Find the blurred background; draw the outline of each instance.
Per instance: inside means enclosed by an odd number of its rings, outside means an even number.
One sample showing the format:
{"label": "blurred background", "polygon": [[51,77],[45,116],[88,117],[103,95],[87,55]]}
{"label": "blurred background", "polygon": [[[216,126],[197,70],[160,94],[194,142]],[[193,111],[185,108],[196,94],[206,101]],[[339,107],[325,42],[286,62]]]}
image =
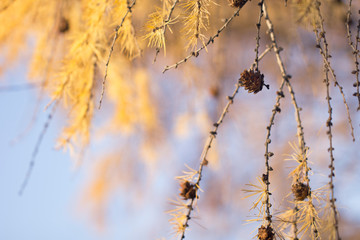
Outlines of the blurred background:
{"label": "blurred background", "polygon": [[[157,5],[162,12],[167,7],[166,2],[158,1],[137,2],[132,11],[129,32],[135,35],[138,43],[127,48],[122,46],[127,41],[119,39],[109,65],[109,76],[101,109],[97,110],[106,63],[114,28],[126,11],[122,9],[114,16],[109,13],[123,1],[109,1],[104,12],[110,16],[104,23],[104,37],[99,32],[94,45],[99,53],[95,60],[83,57],[92,66],[72,64],[69,57],[79,55],[74,49],[76,41],[94,30],[94,13],[86,11],[86,1],[41,1],[19,0],[7,5],[7,1],[1,4],[0,19],[4,24],[0,29],[0,107],[1,111],[0,124],[0,188],[2,195],[0,202],[0,239],[16,240],[27,239],[173,239],[174,235],[167,211],[174,209],[171,200],[179,196],[179,182],[174,178],[190,167],[197,170],[202,149],[209,134],[227,102],[226,96],[231,95],[242,72],[250,67],[255,58],[256,30],[259,8],[256,1],[248,2],[221,35],[195,58],[162,74],[163,69],[187,56],[191,49],[184,48],[190,40],[183,31],[187,8],[181,4],[173,11],[177,21],[166,33],[166,56],[162,48],[154,64],[155,48],[148,48],[145,25]],[[251,239],[256,235],[260,222],[246,223],[258,213],[250,209],[255,198],[245,198],[246,184],[255,183],[265,170],[265,136],[281,77],[274,53],[270,52],[261,60],[259,68],[270,88],[251,95],[241,88],[222,125],[208,156],[209,164],[204,171],[199,200],[185,239]],[[292,82],[301,111],[306,143],[310,148],[311,188],[316,189],[327,184],[329,172],[328,140],[326,122],[328,118],[322,59],[317,48],[311,24],[298,21],[301,1],[289,1],[286,8],[283,1],[268,2],[269,14],[274,24],[279,45],[285,49],[281,53]],[[347,16],[348,2],[327,0],[322,5],[332,64],[349,104],[356,141],[352,141],[345,107],[339,91],[331,83],[335,168],[335,197],[340,216],[340,232],[343,239],[360,239],[356,233],[360,227],[360,192],[357,184],[360,180],[359,125],[358,99],[354,96],[355,75],[351,73],[355,68],[353,55],[347,39],[345,21]],[[297,143],[294,110],[288,90],[284,89],[285,98],[281,102],[281,113],[277,114],[271,134],[270,151],[275,154],[270,163],[274,170],[270,176],[274,219],[277,225],[276,215],[291,207],[291,179],[287,176],[295,166],[295,162],[285,161],[294,152],[289,143]],[[64,78],[77,71],[68,66],[94,71],[91,76],[74,75],[74,88],[78,90],[76,83],[92,81],[88,98],[84,104],[71,93],[56,94]],[[217,1],[208,5],[209,23],[202,33],[208,37],[214,34],[235,11],[227,1]],[[34,167],[26,189],[20,197],[18,193],[28,170],[32,156],[38,146]],[[260,53],[271,44],[265,24],[261,24]],[[359,2],[353,2],[350,27],[355,35],[358,18]],[[85,105],[92,109],[84,122],[77,123],[78,117]],[[68,25],[66,31],[59,31],[60,19],[65,19]],[[46,108],[50,102],[58,98],[60,103],[52,115],[53,104]],[[38,145],[45,127],[47,131]],[[83,22],[91,24],[88,31]],[[89,1],[95,4],[108,1]]]}

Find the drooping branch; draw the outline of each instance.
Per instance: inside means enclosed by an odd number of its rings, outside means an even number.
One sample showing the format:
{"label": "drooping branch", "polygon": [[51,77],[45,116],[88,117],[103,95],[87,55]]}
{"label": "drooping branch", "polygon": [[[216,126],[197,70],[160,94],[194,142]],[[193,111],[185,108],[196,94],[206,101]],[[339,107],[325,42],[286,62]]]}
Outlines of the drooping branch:
{"label": "drooping branch", "polygon": [[[298,143],[300,147],[300,153],[303,159],[301,164],[303,164],[305,173],[304,180],[306,183],[308,190],[308,194],[309,204],[313,210],[313,205],[311,195],[310,180],[308,176],[309,174],[309,169],[307,166],[307,156],[308,148],[306,145],[304,135],[304,129],[302,124],[301,117],[300,113],[301,109],[298,105],[295,95],[295,92],[290,82],[291,76],[287,73],[284,62],[281,57],[280,53],[282,49],[278,46],[274,30],[274,27],[269,17],[267,9],[266,4],[263,4],[263,8],[265,20],[269,30],[269,35],[273,45],[277,61],[282,77],[282,81],[279,89],[277,92],[276,104],[275,104],[273,109],[273,113],[270,119],[270,123],[267,128],[267,135],[265,145],[266,150],[265,151],[266,164],[268,169],[271,169],[268,162],[270,157],[273,155],[268,149],[268,145],[271,143],[270,136],[271,132],[271,127],[274,122],[274,118],[277,112],[280,112],[280,101],[283,96],[284,98],[283,89],[285,83],[291,96],[291,100],[295,110],[295,117],[297,124],[297,131]],[[295,202],[294,212],[294,216],[295,220],[293,221],[294,231],[294,237],[297,238],[298,231],[297,225],[298,217],[298,207]],[[315,239],[318,235],[317,223],[314,218],[311,222]],[[300,173],[295,176],[297,182],[299,182]]]}
{"label": "drooping branch", "polygon": [[[203,171],[204,167],[208,164],[207,155],[218,132],[219,127],[223,122],[239,90],[241,86],[240,78],[236,84],[235,83],[235,88],[232,95],[226,97],[228,101],[223,110],[218,120],[213,124],[214,128],[210,132],[203,149],[200,158],[200,164],[195,176],[196,182],[195,181],[192,196],[198,196],[198,191],[200,187],[200,182],[203,175]],[[186,206],[186,210],[184,218],[183,216],[184,221],[180,227],[180,239],[185,239],[185,233],[188,226],[189,221],[191,218],[192,211],[194,210],[194,206],[196,201],[196,197],[192,197],[190,202]],[[259,62],[273,47],[269,47],[258,57]],[[252,71],[256,65],[255,61],[250,68]]]}
{"label": "drooping branch", "polygon": [[314,31],[316,35],[317,40],[321,40],[320,42],[318,41],[316,46],[319,50],[321,56],[322,56],[323,60],[330,72],[335,86],[338,88],[343,99],[343,102],[345,106],[347,113],[348,120],[351,132],[351,134],[353,141],[355,141],[354,130],[352,123],[352,121],[348,104],[345,97],[345,92],[344,94],[343,88],[338,81],[336,74],[330,63],[330,52],[328,48],[328,44],[326,36],[326,32],[324,28],[324,20],[321,13],[320,8],[320,2],[317,0],[314,3],[319,19],[319,25],[318,27],[315,25]]}
{"label": "drooping branch", "polygon": [[[165,19],[163,26],[163,34],[165,35],[167,28],[168,23],[171,21],[171,18],[175,8],[179,1],[180,0],[175,0],[171,8],[167,17],[167,19]],[[157,59],[158,54],[160,53],[161,48],[157,47],[156,50],[155,56],[153,62],[155,63]]]}
{"label": "drooping branch", "polygon": [[215,35],[211,36],[207,42],[195,51],[191,52],[188,56],[174,64],[169,66],[166,66],[163,71],[163,73],[173,68],[177,68],[180,65],[186,62],[191,58],[194,57],[198,57],[201,51],[207,47],[210,43],[214,43],[215,39],[220,36],[221,32],[228,26],[235,17],[239,16],[239,13],[242,8],[248,1],[249,0],[243,0],[236,11],[234,13],[229,19],[227,19],[223,26],[219,29]]}
{"label": "drooping branch", "polygon": [[35,160],[38,154],[39,149],[48,129],[56,111],[59,102],[58,101],[54,103],[54,104],[51,111],[48,115],[42,130],[38,138],[33,151],[26,174],[19,190],[18,195],[22,195],[27,186],[33,171],[35,164]]}
{"label": "drooping branch", "polygon": [[355,43],[354,42],[352,38],[352,33],[350,27],[350,22],[352,6],[352,0],[349,0],[349,6],[348,8],[346,21],[345,26],[346,24],[348,43],[350,47],[351,47],[354,59],[355,68],[356,69],[351,72],[355,75],[356,81],[353,86],[356,88],[356,92],[353,94],[358,100],[358,106],[357,111],[359,111],[360,109],[360,88],[359,71],[360,73],[359,66],[359,57],[360,53],[359,49],[360,35],[359,37],[360,31],[360,18],[358,19],[358,23],[356,28]]}
{"label": "drooping branch", "polygon": [[132,0],[134,1],[128,6],[128,9],[121,21],[119,25],[117,25],[114,31],[115,31],[115,34],[111,45],[106,64],[105,65],[105,72],[102,84],[101,96],[100,96],[98,109],[100,109],[105,92],[105,86],[108,73],[108,68],[112,54],[114,50],[114,46],[119,36],[119,31],[120,29],[123,25],[126,18],[129,13],[131,13],[132,9],[136,3],[136,0]]}
{"label": "drooping branch", "polygon": [[[343,97],[345,105],[348,110],[347,104],[345,100],[345,97],[342,91],[342,87],[338,84],[334,70],[331,68],[329,59],[330,57],[329,51],[324,28],[324,20],[321,14],[320,7],[320,2],[316,1],[315,5],[320,20],[319,24],[320,28],[320,34],[318,28],[314,26],[314,31],[316,38],[317,47],[318,47],[323,58],[324,65],[324,69],[325,77],[324,82],[326,86],[326,97],[328,108],[328,112],[329,116],[326,122],[326,126],[328,129],[327,133],[329,140],[329,146],[328,151],[330,155],[330,162],[329,166],[330,170],[329,178],[330,198],[330,205],[333,213],[333,217],[336,239],[340,240],[339,226],[338,213],[335,203],[334,188],[334,175],[335,167],[334,162],[335,160],[333,152],[335,150],[333,146],[332,121],[332,111],[330,91],[330,87],[329,72],[331,72],[336,86],[338,86]],[[348,115],[350,125],[352,128],[351,119],[348,111]],[[352,129],[352,135],[354,142],[355,140],[353,133],[353,127]]]}

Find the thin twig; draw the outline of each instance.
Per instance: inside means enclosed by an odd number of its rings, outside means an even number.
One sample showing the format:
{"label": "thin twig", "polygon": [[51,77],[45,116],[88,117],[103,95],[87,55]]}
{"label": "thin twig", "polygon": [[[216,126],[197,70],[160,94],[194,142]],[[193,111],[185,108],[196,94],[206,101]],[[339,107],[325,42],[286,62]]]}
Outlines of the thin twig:
{"label": "thin twig", "polygon": [[[165,35],[167,29],[167,25],[170,21],[171,17],[176,6],[179,1],[180,0],[175,0],[175,1],[172,6],[170,10],[169,14],[167,18],[164,22],[163,27],[163,34]],[[161,49],[158,47],[157,46],[155,56],[153,62],[155,63],[157,59],[158,54],[159,54]]]}
{"label": "thin twig", "polygon": [[[352,35],[350,26],[351,12],[352,4],[352,0],[349,0],[348,10],[347,12],[345,25],[346,25],[347,36],[348,40],[349,46],[352,48],[353,52],[357,52],[356,51],[354,44],[352,40]],[[359,54],[358,52],[357,54]]]}
{"label": "thin twig", "polygon": [[122,19],[120,24],[116,26],[115,31],[115,35],[113,39],[107,61],[105,67],[105,74],[102,83],[102,90],[100,98],[99,103],[98,109],[100,109],[105,91],[105,86],[108,73],[108,68],[109,64],[114,48],[115,43],[119,36],[119,29],[122,27],[125,20],[128,14],[131,13],[132,9],[132,7],[136,4],[136,0],[134,0],[128,7],[128,9],[123,18]]}
{"label": "thin twig", "polygon": [[174,64],[169,66],[166,66],[163,71],[163,73],[173,68],[177,68],[180,64],[187,62],[187,60],[188,60],[194,56],[194,57],[198,57],[201,51],[207,47],[210,43],[214,43],[214,41],[220,34],[230,23],[236,16],[239,16],[239,13],[242,8],[248,1],[246,0],[244,0],[242,5],[240,5],[240,6],[230,18],[226,20],[225,24],[218,30],[216,34],[210,37],[208,41],[195,51],[191,52],[188,56]]}
{"label": "thin twig", "polygon": [[[360,109],[360,88],[359,71],[360,73],[359,66],[359,51],[360,33],[360,19],[359,17],[358,21],[356,37],[355,39],[356,41],[354,55],[355,68],[356,81],[354,84],[355,87],[356,85],[356,93],[354,93],[354,97],[355,95],[358,99],[358,106],[357,111],[359,111]],[[354,73],[354,72],[355,71],[351,72]]]}
{"label": "thin twig", "polygon": [[[330,171],[329,179],[330,177],[329,185],[331,193],[330,201],[330,205],[333,212],[334,222],[335,231],[337,240],[341,239],[339,232],[338,213],[335,203],[334,190],[334,181],[333,179],[335,175],[334,172],[335,168],[334,163],[334,157],[333,153],[334,149],[333,144],[332,125],[332,112],[330,91],[329,71],[330,71],[332,75],[335,82],[335,86],[338,86],[343,97],[347,108],[348,109],[344,96],[342,92],[342,87],[338,85],[334,71],[331,67],[329,60],[330,56],[324,28],[324,20],[321,13],[318,0],[316,0],[316,7],[320,20],[320,34],[318,30],[318,27],[314,26],[314,31],[316,38],[317,45],[323,58],[324,66],[325,77],[324,82],[326,86],[326,98],[328,106],[328,112],[329,116],[327,122],[326,120],[326,125],[328,129],[327,133],[329,138],[329,143],[330,163],[329,167]],[[348,115],[351,127],[352,127],[350,115]],[[353,140],[355,140],[353,133],[353,128],[352,131]]]}
{"label": "thin twig", "polygon": [[[295,111],[295,117],[297,124],[297,135],[300,148],[302,156],[305,157],[304,161],[307,161],[306,154],[307,149],[305,141],[303,128],[300,113],[301,109],[298,105],[296,99],[294,90],[290,82],[291,76],[287,74],[284,63],[281,57],[280,53],[282,48],[278,47],[276,37],[274,31],[274,27],[270,19],[268,14],[266,5],[263,3],[263,9],[266,23],[268,27],[270,36],[274,49],[276,55],[277,63],[281,71],[282,79],[279,90],[277,91],[277,95],[276,102],[272,111],[273,113],[270,119],[270,123],[267,128],[267,135],[265,145],[265,154],[267,170],[267,174],[269,174],[269,171],[273,169],[269,165],[269,158],[274,154],[268,151],[269,145],[271,142],[270,136],[271,132],[271,127],[274,123],[274,120],[276,113],[281,111],[280,106],[280,98],[284,97],[283,90],[284,85],[286,84],[288,88]],[[297,238],[297,215],[298,209],[296,203],[294,209],[296,213],[294,223],[294,237]],[[310,195],[311,194],[311,190],[309,182],[308,172],[308,168],[306,166],[305,173],[305,180],[309,188]],[[317,231],[315,224],[312,224],[315,230]],[[268,200],[269,196],[267,196],[267,202]],[[271,218],[269,220],[271,223]]]}
{"label": "thin twig", "polygon": [[257,32],[256,39],[255,58],[256,67],[255,65],[255,71],[258,71],[258,67],[259,63],[258,58],[260,43],[260,34],[261,22],[263,15],[263,11],[262,7],[264,0],[260,0],[258,4],[260,8],[260,11],[258,21],[256,25]]}
{"label": "thin twig", "polygon": [[[317,31],[319,30],[315,27],[314,31],[316,35],[317,43],[316,47],[320,49],[319,50],[324,62],[327,66],[328,67],[333,78],[334,84],[336,86],[337,86],[343,99],[344,104],[346,108],[348,120],[351,130],[351,134],[353,141],[355,141],[354,130],[352,123],[352,119],[351,119],[349,107],[346,100],[345,95],[343,91],[343,87],[340,85],[338,81],[334,70],[331,66],[329,58],[331,57],[331,56],[328,49],[328,45],[326,37],[326,33],[324,27],[324,23],[323,25],[324,20],[321,13],[320,8],[320,3],[316,0],[316,2],[315,6],[317,10],[318,15],[320,19],[320,32]],[[322,47],[321,42],[322,40],[323,45]]]}
{"label": "thin twig", "polygon": [[50,113],[49,113],[46,121],[35,145],[29,164],[25,177],[22,183],[19,192],[17,193],[21,196],[26,188],[33,171],[35,164],[35,160],[37,156],[38,152],[44,137],[52,120],[57,108],[59,101],[55,102],[53,107]]}
{"label": "thin twig", "polygon": [[360,90],[359,71],[360,73],[359,66],[359,43],[360,39],[359,35],[360,29],[360,18],[358,19],[357,32],[356,30],[355,45],[352,39],[352,36],[350,26],[351,9],[352,5],[352,0],[349,0],[349,5],[347,13],[346,25],[348,42],[350,47],[352,48],[352,52],[354,57],[355,69],[351,74],[355,74],[356,80],[356,81],[353,86],[356,88],[356,92],[354,94],[355,98],[356,96],[358,100],[358,106],[357,111],[359,111],[360,109]]}
{"label": "thin twig", "polygon": [[[276,99],[276,103],[273,110],[273,113],[270,120],[270,124],[267,128],[267,133],[265,145],[265,161],[266,173],[262,175],[262,180],[266,185],[266,189],[265,208],[267,225],[272,227],[272,217],[270,209],[271,209],[270,196],[271,195],[270,190],[270,171],[273,170],[269,163],[269,159],[273,156],[273,152],[269,152],[270,136],[271,127],[274,123],[274,119],[277,112],[280,112],[280,99],[284,95],[278,94]],[[264,14],[263,6],[264,4],[264,0],[260,0],[258,4],[260,8],[260,11],[258,21],[256,25],[257,31],[256,42],[255,55],[256,53],[255,60],[255,65],[254,67],[257,72],[259,65],[259,61],[258,54],[260,45],[259,41],[260,39],[260,35],[261,21]],[[277,45],[271,44],[271,49]],[[282,87],[284,84],[282,82]]]}
{"label": "thin twig", "polygon": [[[359,17],[358,21],[356,37],[355,40],[356,38],[355,50],[353,55],[354,55],[355,68],[356,81],[354,84],[355,87],[356,85],[356,93],[354,93],[354,97],[355,95],[358,99],[358,106],[357,111],[359,111],[360,109],[360,88],[359,71],[360,73],[359,66],[359,57],[358,55],[359,51],[360,33],[360,19]],[[354,73],[354,72],[355,71],[351,72]]]}
{"label": "thin twig", "polygon": [[329,166],[330,170],[329,179],[330,177],[329,186],[331,192],[331,196],[330,201],[332,210],[334,214],[335,226],[337,238],[339,240],[341,239],[339,234],[338,225],[338,220],[337,215],[338,213],[335,205],[334,188],[334,178],[335,174],[334,157],[333,151],[334,151],[333,143],[332,126],[333,125],[332,120],[332,108],[331,103],[329,76],[329,69],[325,63],[324,65],[325,77],[324,82],[326,86],[326,98],[328,106],[328,112],[329,116],[327,122],[326,120],[326,125],[328,129],[327,133],[329,140],[329,146],[328,151],[330,155],[330,164]]}
{"label": "thin twig", "polygon": [[[239,79],[231,96],[228,96],[227,99],[228,101],[222,112],[222,113],[219,118],[218,121],[213,124],[214,128],[210,133],[207,139],[201,155],[200,158],[200,164],[199,168],[197,172],[198,175],[197,180],[195,184],[196,188],[196,195],[197,197],[197,192],[200,186],[200,182],[202,178],[203,170],[204,166],[208,165],[207,164],[207,155],[212,145],[212,143],[216,136],[217,135],[219,126],[222,124],[224,119],[228,112],[230,107],[233,103],[233,101],[236,96],[241,85],[240,84]],[[191,214],[194,208],[194,204],[196,200],[194,197],[189,204],[187,206],[187,211],[185,220],[183,224],[184,227],[181,234],[181,240],[185,238],[185,233],[187,226],[188,228],[188,223],[191,218]],[[268,47],[259,57],[259,61],[270,51],[272,47]],[[256,64],[257,63],[253,63],[253,64],[251,68],[252,70]]]}
{"label": "thin twig", "polygon": [[27,90],[32,90],[38,88],[40,85],[41,87],[41,82],[36,82],[38,83],[31,83],[15,84],[4,86],[0,86],[0,92],[13,92]]}
{"label": "thin twig", "polygon": [[266,6],[264,3],[263,7],[265,18],[265,20],[269,30],[269,34],[273,45],[277,60],[277,63],[280,69],[282,77],[283,80],[281,85],[280,86],[279,92],[282,92],[283,88],[283,82],[285,82],[287,86],[292,99],[292,104],[294,105],[295,111],[295,116],[297,123],[297,134],[299,141],[299,143],[302,153],[304,153],[306,149],[306,147],[303,128],[301,119],[300,114],[301,108],[298,106],[294,90],[290,82],[291,76],[287,74],[284,63],[280,55],[280,53],[283,49],[277,45],[277,42],[275,34],[273,25],[268,15]]}

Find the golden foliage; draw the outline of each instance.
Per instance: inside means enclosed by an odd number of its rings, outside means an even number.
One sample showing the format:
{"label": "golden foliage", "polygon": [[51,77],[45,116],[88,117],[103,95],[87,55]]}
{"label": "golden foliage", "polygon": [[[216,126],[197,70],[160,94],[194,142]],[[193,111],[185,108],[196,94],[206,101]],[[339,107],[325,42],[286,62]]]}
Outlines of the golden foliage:
{"label": "golden foliage", "polygon": [[25,47],[26,41],[25,43],[26,37],[28,33],[27,29],[35,27],[38,25],[35,17],[37,13],[37,6],[43,4],[48,5],[47,1],[37,0],[26,0],[22,1],[7,1],[1,1],[0,12],[0,19],[2,26],[0,29],[0,45],[6,46],[6,51],[5,49],[4,55],[7,61],[4,64],[4,66],[0,67],[0,74],[1,72],[1,68],[7,68],[10,62],[14,61],[18,55],[21,49]]}
{"label": "golden foliage", "polygon": [[[313,204],[311,198],[307,201],[296,201],[297,211],[294,209],[290,209],[284,212],[278,216],[281,222],[279,226],[282,232],[289,228],[291,228],[290,232],[287,235],[291,236],[293,232],[293,225],[295,222],[298,226],[298,230],[297,232],[300,236],[301,240],[306,234],[310,232],[311,238],[314,239],[321,239],[319,234],[321,233],[317,232],[321,225],[321,220],[315,207]],[[316,230],[317,234],[314,233]]]}
{"label": "golden foliage", "polygon": [[104,32],[104,27],[106,23],[103,17],[109,5],[107,1],[95,0],[83,2],[84,12],[84,26],[79,31],[74,33],[71,37],[74,40],[66,57],[63,64],[62,70],[55,82],[57,86],[52,93],[52,101],[63,101],[65,108],[70,108],[70,120],[59,140],[58,147],[66,147],[72,139],[77,145],[85,146],[89,143],[90,127],[94,105],[93,100],[93,88],[95,84],[95,76],[99,62],[104,60],[103,54],[105,45]]}
{"label": "golden foliage", "polygon": [[187,0],[184,4],[186,11],[186,15],[184,19],[185,24],[184,25],[184,31],[188,41],[186,48],[191,50],[195,50],[199,41],[203,45],[205,45],[206,36],[202,32],[207,30],[209,23],[209,17],[210,13],[208,8],[212,1],[210,0]]}
{"label": "golden foliage", "polygon": [[[123,25],[118,30],[119,37],[118,38],[118,44],[120,47],[121,51],[131,59],[140,55],[141,51],[138,44],[135,34],[135,30],[132,24],[132,17],[130,12],[124,20]],[[111,15],[111,20],[113,26],[118,25],[120,20],[123,18],[128,10],[128,5],[127,0],[115,0],[113,3],[112,10],[110,11]]]}
{"label": "golden foliage", "polygon": [[[311,169],[308,165],[308,148],[303,153],[297,145],[289,143],[294,152],[288,160],[295,161],[298,165],[289,174],[292,179],[292,192],[294,195],[295,201],[288,201],[294,205],[294,209],[289,209],[278,215],[281,222],[279,226],[282,232],[290,228],[290,232],[287,234],[290,238],[297,237],[293,235],[295,231],[295,224],[297,229],[296,232],[301,239],[308,234],[310,235],[312,239],[321,239],[320,234],[320,228],[322,225],[322,221],[319,216],[317,208],[321,206],[315,206],[315,201],[319,204],[323,203],[325,200],[323,196],[326,191],[324,187],[315,190],[311,190],[309,183],[309,174]],[[296,192],[296,187],[300,187],[299,191],[306,191],[304,192]],[[291,194],[290,192],[287,196]]]}
{"label": "golden foliage", "polygon": [[[158,125],[157,112],[155,106],[157,105],[153,103],[150,91],[150,80],[148,75],[144,69],[138,69],[133,75],[126,71],[121,72],[116,68],[110,68],[109,85],[112,85],[109,89],[109,99],[115,103],[115,111],[112,122],[113,127],[126,132],[131,133],[137,127],[142,126],[145,131],[152,131],[156,129]],[[116,63],[125,66],[129,63],[124,59]]]}
{"label": "golden foliage", "polygon": [[293,178],[293,183],[298,182],[307,182],[308,180],[308,173],[310,169],[308,166],[308,159],[309,153],[307,148],[303,153],[301,150],[295,143],[289,143],[290,147],[293,149],[294,153],[288,156],[290,156],[291,157],[285,160],[290,161],[294,161],[298,164],[289,174],[289,176]]}
{"label": "golden foliage", "polygon": [[173,233],[177,236],[178,236],[184,232],[186,228],[186,226],[184,226],[184,222],[186,221],[187,215],[188,205],[184,202],[178,198],[175,200],[171,200],[171,204],[175,206],[175,209],[166,212],[172,217],[169,220],[170,223],[173,227]]}
{"label": "golden foliage", "polygon": [[248,195],[243,198],[248,198],[253,196],[257,196],[250,210],[253,209],[257,209],[259,213],[258,214],[256,219],[248,220],[251,221],[257,221],[261,220],[261,221],[265,220],[265,212],[267,192],[267,187],[260,177],[255,178],[257,179],[258,184],[245,184],[251,188],[252,189],[245,189],[241,190],[243,191],[248,194]]}
{"label": "golden foliage", "polygon": [[144,37],[146,39],[149,41],[148,46],[153,47],[155,47],[159,49],[164,48],[164,54],[166,54],[165,33],[167,27],[171,32],[171,30],[170,25],[174,24],[176,22],[176,18],[171,19],[171,18],[167,21],[166,21],[170,13],[171,9],[170,0],[164,0],[163,3],[163,8],[157,8],[154,12],[149,15],[149,18],[144,27],[146,33]]}
{"label": "golden foliage", "polygon": [[323,209],[323,223],[320,228],[324,234],[325,232],[326,234],[327,235],[329,240],[336,240],[337,238],[337,232],[335,227],[336,225],[335,218],[335,214],[331,206],[331,203],[329,199],[327,199],[326,204]]}

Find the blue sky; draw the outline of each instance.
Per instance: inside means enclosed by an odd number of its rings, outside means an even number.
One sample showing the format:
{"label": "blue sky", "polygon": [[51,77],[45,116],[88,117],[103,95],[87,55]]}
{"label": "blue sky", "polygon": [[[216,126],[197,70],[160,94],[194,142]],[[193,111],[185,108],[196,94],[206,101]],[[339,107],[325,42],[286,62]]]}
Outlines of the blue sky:
{"label": "blue sky", "polygon": [[[59,126],[56,120],[52,122],[50,127],[43,140],[29,184],[23,195],[19,197],[18,192],[28,167],[31,155],[34,149],[36,140],[43,127],[47,114],[40,114],[33,128],[20,140],[14,144],[13,140],[24,131],[32,117],[35,104],[35,90],[23,90],[21,91],[9,91],[0,93],[0,106],[1,112],[0,124],[1,128],[0,147],[1,154],[0,161],[0,188],[1,192],[0,211],[0,239],[14,240],[31,239],[100,239],[90,231],[89,227],[85,221],[80,220],[81,216],[74,210],[76,203],[77,194],[81,186],[80,182],[84,181],[84,175],[82,171],[73,171],[73,163],[67,154],[53,148]],[[19,65],[7,73],[2,77],[8,81],[2,81],[1,85],[21,83],[26,79],[26,69]]]}

